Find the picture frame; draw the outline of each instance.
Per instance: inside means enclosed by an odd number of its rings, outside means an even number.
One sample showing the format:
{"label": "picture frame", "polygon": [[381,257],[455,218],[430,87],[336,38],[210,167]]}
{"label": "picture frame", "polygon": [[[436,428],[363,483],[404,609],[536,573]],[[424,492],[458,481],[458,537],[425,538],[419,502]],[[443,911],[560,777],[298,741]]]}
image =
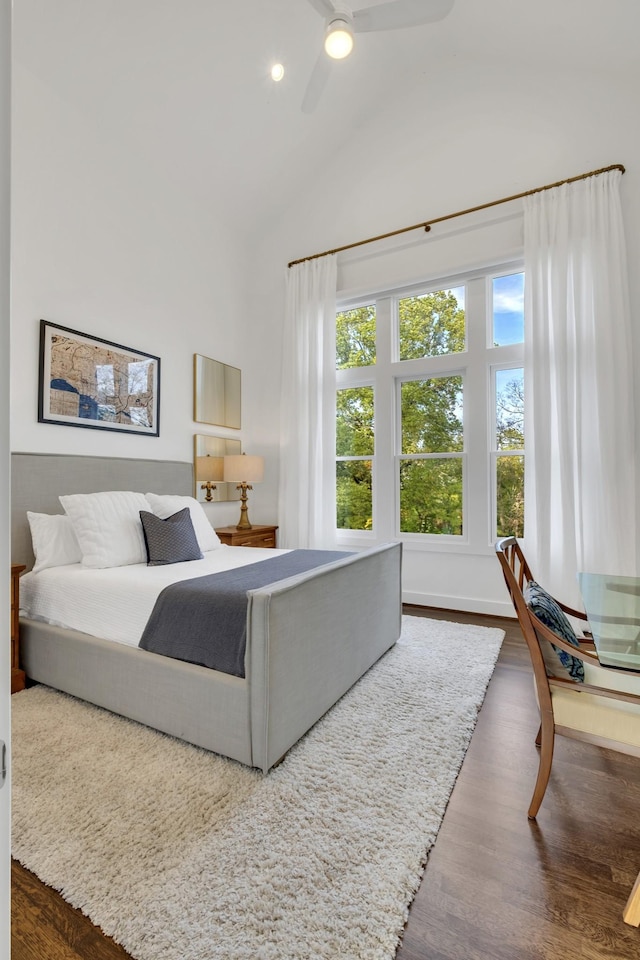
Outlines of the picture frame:
{"label": "picture frame", "polygon": [[159,437],[160,387],[160,358],[142,351],[56,324],[41,319],[40,333],[38,407],[38,422],[112,431],[154,437]]}
{"label": "picture frame", "polygon": [[199,354],[194,354],[194,421],[234,429],[241,429],[241,369]]}

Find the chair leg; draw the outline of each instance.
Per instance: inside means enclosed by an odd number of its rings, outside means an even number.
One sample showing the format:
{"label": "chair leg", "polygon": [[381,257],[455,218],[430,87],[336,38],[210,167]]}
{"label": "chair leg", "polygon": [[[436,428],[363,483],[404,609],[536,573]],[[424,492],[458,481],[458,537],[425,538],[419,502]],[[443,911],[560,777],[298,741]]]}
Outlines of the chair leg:
{"label": "chair leg", "polygon": [[535,741],[535,745],[540,748],[541,742],[542,730],[542,726],[541,725],[536,736]]}
{"label": "chair leg", "polygon": [[636,881],[623,912],[623,918],[625,923],[637,927],[640,925],[640,873]]}
{"label": "chair leg", "polygon": [[553,716],[552,714],[544,714],[541,721],[541,725],[536,742],[540,741],[540,752],[538,773],[534,790],[528,813],[528,818],[534,820],[539,809],[547,787],[551,770],[553,755],[555,734]]}

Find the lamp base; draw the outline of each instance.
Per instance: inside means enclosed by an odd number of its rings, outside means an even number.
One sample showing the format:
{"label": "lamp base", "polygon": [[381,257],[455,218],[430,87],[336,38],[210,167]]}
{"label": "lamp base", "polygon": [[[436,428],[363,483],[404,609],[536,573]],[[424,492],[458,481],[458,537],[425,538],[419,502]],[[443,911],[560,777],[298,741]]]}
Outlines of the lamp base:
{"label": "lamp base", "polygon": [[205,501],[209,502],[213,501],[212,491],[217,489],[216,485],[210,481],[207,481],[201,484],[201,489],[207,490],[205,497]]}
{"label": "lamp base", "polygon": [[236,527],[237,530],[248,530],[252,529],[252,525],[249,521],[247,503],[248,499],[247,494],[247,489],[253,489],[251,485],[243,482],[236,487],[241,490],[241,508],[240,519]]}

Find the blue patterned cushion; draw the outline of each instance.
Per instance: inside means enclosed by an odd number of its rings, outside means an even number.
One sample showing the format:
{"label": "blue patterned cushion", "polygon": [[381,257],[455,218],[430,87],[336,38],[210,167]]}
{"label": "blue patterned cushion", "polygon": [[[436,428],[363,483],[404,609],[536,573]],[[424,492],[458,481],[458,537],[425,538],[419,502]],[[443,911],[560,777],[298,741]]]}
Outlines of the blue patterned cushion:
{"label": "blue patterned cushion", "polygon": [[165,519],[161,519],[151,512],[141,510],[140,514],[147,551],[147,566],[162,565],[204,558],[195,535],[189,507],[185,508]]}
{"label": "blue patterned cushion", "polygon": [[[534,581],[529,581],[524,589],[523,594],[527,606],[539,620],[559,637],[574,646],[579,647],[579,642],[573,629],[568,619],[557,602],[538,584]],[[561,665],[573,680],[584,683],[584,665],[580,659],[551,644]]]}

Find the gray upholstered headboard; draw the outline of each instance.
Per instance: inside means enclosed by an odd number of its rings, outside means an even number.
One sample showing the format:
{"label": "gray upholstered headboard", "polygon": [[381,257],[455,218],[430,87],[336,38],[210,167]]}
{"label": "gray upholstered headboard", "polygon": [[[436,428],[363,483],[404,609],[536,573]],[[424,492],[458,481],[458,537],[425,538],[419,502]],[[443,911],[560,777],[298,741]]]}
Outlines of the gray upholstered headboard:
{"label": "gray upholstered headboard", "polygon": [[179,494],[193,496],[193,465],[189,462],[133,459],[33,453],[12,453],[12,516],[11,559],[13,563],[25,563],[29,569],[34,562],[30,531],[26,514],[27,510],[52,514],[63,513],[58,497],[65,494],[115,490],[149,491],[161,494]]}

